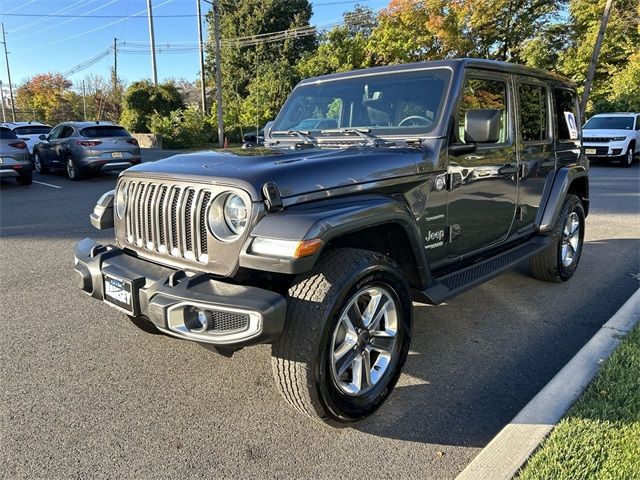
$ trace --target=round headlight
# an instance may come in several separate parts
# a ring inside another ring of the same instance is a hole
[[[240,235],[245,229],[247,225],[248,213],[247,207],[243,199],[239,196],[237,194],[231,193],[226,198],[224,206],[224,218],[227,225],[232,232],[236,235]]]
[[[122,183],[117,190],[115,202],[116,212],[117,215],[120,219],[124,217],[126,211],[128,196],[128,185]]]

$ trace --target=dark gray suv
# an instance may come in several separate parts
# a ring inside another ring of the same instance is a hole
[[[107,122],[66,122],[56,126],[48,135],[40,135],[40,141],[34,146],[33,157],[34,169],[41,174],[47,173],[51,170],[65,170],[70,180],[79,180],[90,172],[122,170],[141,162],[140,150],[137,140],[123,127]]]
[[[136,323],[228,354],[250,344],[271,343],[273,377],[284,398],[298,411],[328,423],[342,424],[362,419],[377,409],[392,391],[408,353],[412,329],[412,302],[439,304],[526,260],[534,277],[551,282],[568,282],[580,262],[589,203],[588,165],[581,149],[580,119],[575,88],[568,80],[550,73],[501,62],[461,59],[376,68],[305,80],[296,87],[271,126],[265,129],[265,148],[185,154],[131,168],[121,174],[114,191],[103,195],[90,218],[97,228],[115,228],[113,244],[102,244],[87,238],[75,245],[75,274],[79,289],[125,313]],[[310,117],[306,131],[295,128]]]

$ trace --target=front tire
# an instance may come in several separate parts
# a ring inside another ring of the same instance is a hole
[[[635,148],[633,143],[631,143],[628,148],[627,152],[626,153],[623,157],[622,159],[621,166],[625,168],[629,168],[632,166],[634,158],[634,152]]]
[[[530,259],[530,269],[533,276],[538,279],[550,282],[561,283],[571,279],[578,265],[583,248],[585,225],[585,215],[582,203],[576,195],[569,195],[566,199],[552,232],[552,243],[547,249]]]
[[[289,290],[289,302],[284,333],[272,345],[272,368],[276,384],[286,401],[296,410],[314,419],[337,426],[361,420],[376,411],[388,396],[397,382],[409,348],[412,319],[412,306],[408,286],[401,270],[394,261],[382,254],[358,249],[335,249],[326,253],[311,272],[299,276]]]

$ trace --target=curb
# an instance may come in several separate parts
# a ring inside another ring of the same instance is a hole
[[[456,480],[487,479],[497,480],[502,479],[507,480],[513,477],[582,393],[599,370],[601,365],[615,349],[623,338],[629,333],[640,320],[640,288],[627,301],[562,369],[492,440],[456,478]]]

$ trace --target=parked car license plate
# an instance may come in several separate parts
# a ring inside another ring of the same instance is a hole
[[[121,152],[112,152],[112,158],[123,158],[123,153]]]
[[[105,300],[110,303],[132,314],[133,312],[132,289],[132,284],[130,281],[117,278],[108,275],[104,275],[104,284]]]
[[[594,155],[597,152],[595,148],[587,148],[586,150],[585,148],[585,153],[588,154]]]

